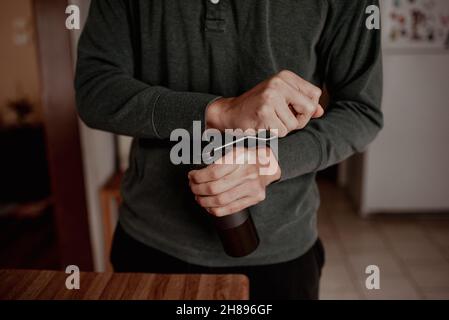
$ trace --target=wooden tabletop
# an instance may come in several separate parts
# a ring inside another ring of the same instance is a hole
[[[247,300],[249,296],[249,283],[247,277],[242,275],[211,275],[151,274],[113,273],[80,273],[80,290],[67,290],[65,283],[69,275],[63,272],[51,271],[21,270],[0,270],[0,300],[15,300],[22,299],[31,300],[38,299],[63,300],[67,299],[88,300],[189,300],[197,299],[204,300]]]

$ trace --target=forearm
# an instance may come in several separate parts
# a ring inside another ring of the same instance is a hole
[[[163,87],[155,86],[150,86],[129,76],[113,71],[101,72],[94,78],[89,72],[77,71],[77,104],[80,117],[90,127],[115,133],[134,137],[168,139],[173,129],[182,128],[191,131],[193,121],[200,121],[204,123],[205,110],[210,101],[214,100],[215,96],[203,93],[185,92],[176,92]]]
[[[362,152],[375,138],[383,125],[383,118],[380,109],[376,106],[370,106],[354,102],[346,101],[342,101],[333,105],[323,118],[314,120],[304,129],[279,140],[278,153],[279,164],[282,171],[281,181],[297,177],[306,174],[324,169],[340,162],[357,152]]]
[[[320,170],[337,163],[348,157],[354,153],[363,151],[375,137],[383,125],[383,116],[380,108],[382,97],[382,59],[380,35],[380,30],[368,30],[365,26],[365,10],[368,5],[378,5],[378,0],[366,0],[342,2],[337,0],[328,2],[330,6],[327,26],[323,33],[317,48],[320,68],[323,72],[324,80],[330,96],[330,103],[323,117],[310,122],[307,127],[279,141],[279,160],[282,173],[281,181]]]
[[[176,92],[164,87],[150,85],[139,80],[135,75],[136,64],[131,28],[125,3],[118,0],[92,1],[89,15],[78,46],[78,56],[75,85],[79,115],[86,124],[94,128],[136,137],[168,139],[172,130],[179,128],[190,130],[194,121],[204,121],[205,106],[216,97],[207,93],[184,92]]]

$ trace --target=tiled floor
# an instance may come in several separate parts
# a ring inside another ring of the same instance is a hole
[[[321,283],[321,299],[449,299],[449,214],[407,215],[399,214],[379,215],[366,219],[360,218],[354,210],[343,191],[328,183],[320,183],[322,202],[318,217],[320,236],[325,246],[326,252],[326,262]],[[365,268],[369,265],[377,265],[380,270],[380,290],[367,290],[365,284],[366,277]]]

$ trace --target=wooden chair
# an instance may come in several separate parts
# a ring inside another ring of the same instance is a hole
[[[113,202],[117,208],[122,201],[120,190],[121,181],[123,176],[123,172],[115,172],[110,178],[104,185],[100,190],[100,197],[101,207],[103,218],[104,242],[104,258],[106,271],[112,271],[112,266],[109,258],[112,242],[113,234],[115,226],[115,222],[112,217],[113,215],[112,209],[114,208]]]

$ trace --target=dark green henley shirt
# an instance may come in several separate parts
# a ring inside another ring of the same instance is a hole
[[[79,43],[76,82],[77,103],[80,116],[90,127],[134,137],[130,157],[130,165],[122,184],[123,204],[120,209],[120,223],[131,236],[149,246],[188,262],[210,266],[262,265],[291,260],[305,253],[317,239],[316,214],[319,204],[319,195],[315,181],[316,172],[341,161],[355,152],[360,152],[373,140],[382,126],[381,100],[382,78],[380,31],[366,28],[366,8],[379,1],[359,0],[119,0],[93,0],[87,22]],[[205,106],[218,96],[230,97],[239,95],[283,69],[290,70],[318,86],[326,85],[331,98],[324,117],[310,122],[305,129],[292,133],[279,141],[279,160],[282,171],[282,179],[268,187],[266,200],[250,209],[259,233],[261,242],[257,250],[245,258],[233,258],[226,256],[209,217],[196,204],[188,185],[187,166],[175,166],[170,161],[169,135],[176,127],[191,130],[193,121],[204,121]]]

